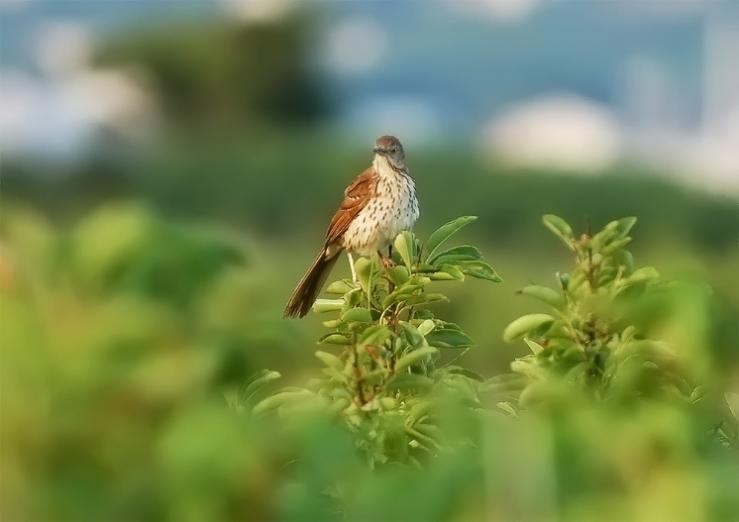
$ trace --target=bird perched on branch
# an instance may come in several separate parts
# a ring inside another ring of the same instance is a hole
[[[399,140],[393,136],[385,135],[377,138],[373,149],[374,155],[372,165],[363,172],[345,189],[343,201],[330,222],[323,246],[312,265],[302,278],[293,292],[284,311],[285,317],[303,317],[310,310],[338,257],[343,250],[347,250],[353,281],[357,280],[352,254],[368,257],[377,251],[382,258],[382,250],[390,246],[394,238],[402,231],[411,229],[419,215],[419,206],[415,191],[415,184],[405,164],[405,152]]]

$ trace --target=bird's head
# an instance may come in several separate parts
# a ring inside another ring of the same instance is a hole
[[[388,135],[384,135],[377,138],[373,149],[376,159],[379,157],[383,158],[393,167],[397,169],[405,169],[405,155],[403,147],[398,138]]]

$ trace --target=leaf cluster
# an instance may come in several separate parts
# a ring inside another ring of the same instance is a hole
[[[596,233],[575,234],[567,222],[555,215],[544,215],[542,222],[565,246],[574,256],[574,266],[570,272],[556,274],[556,286],[528,285],[518,292],[545,305],[548,312],[527,314],[512,321],[503,332],[504,341],[524,340],[531,353],[512,362],[511,369],[518,378],[500,376],[495,384],[504,389],[507,382],[513,382],[522,387],[516,406],[525,407],[540,402],[551,395],[551,382],[564,383],[586,391],[598,399],[622,399],[635,396],[666,394],[692,401],[700,398],[701,390],[691,384],[688,374],[670,345],[650,338],[650,321],[661,298],[674,290],[674,285],[661,279],[656,269],[650,266],[636,268],[632,254],[626,248],[632,239],[629,234],[637,219],[630,217],[612,221]],[[513,408],[513,404],[505,403],[504,408]]]
[[[326,290],[334,298],[317,300],[314,312],[331,316],[322,323],[329,331],[318,341],[327,347],[315,354],[323,365],[321,377],[310,380],[304,388],[286,388],[264,399],[252,408],[257,415],[275,409],[285,418],[301,413],[327,412],[340,416],[355,434],[358,446],[363,449],[372,465],[392,461],[417,461],[427,455],[438,453],[443,443],[435,418],[435,397],[452,395],[470,408],[479,405],[478,393],[483,378],[452,363],[474,344],[460,326],[436,317],[432,306],[449,299],[435,288],[437,282],[462,282],[469,277],[497,282],[502,280],[476,247],[468,245],[444,248],[446,242],[456,233],[476,218],[467,216],[455,219],[436,230],[423,244],[410,232],[403,232],[394,239],[391,259],[361,258],[356,261],[357,282],[345,279],[332,282]],[[338,352],[330,347],[338,346]]]

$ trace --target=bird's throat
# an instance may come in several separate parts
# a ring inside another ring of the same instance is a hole
[[[382,155],[376,154],[373,160],[373,168],[381,177],[392,177],[401,174],[407,174],[406,168],[396,166],[391,163],[388,158]]]

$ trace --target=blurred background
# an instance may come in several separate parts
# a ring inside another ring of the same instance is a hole
[[[505,281],[499,285],[448,286],[453,302],[440,308],[440,315],[463,325],[477,343],[464,362],[487,376],[504,370],[519,350],[500,341],[503,326],[532,306],[514,297],[515,289],[530,283],[553,284],[556,270],[567,270],[572,262],[539,223],[543,213],[560,214],[583,231],[627,215],[638,216],[633,250],[639,264],[653,264],[667,277],[706,281],[713,290],[712,313],[700,333],[718,362],[716,379],[728,383],[739,381],[737,349],[739,306],[739,3],[729,0],[624,1],[533,0],[345,1],[249,0],[128,1],[0,0],[0,156],[1,160],[0,289],[2,296],[3,480],[2,503],[9,520],[111,520],[237,518],[263,505],[271,478],[251,454],[234,463],[232,453],[214,454],[207,447],[235,448],[259,435],[237,431],[216,405],[224,388],[237,385],[262,367],[278,370],[292,383],[319,368],[312,355],[322,326],[316,317],[286,322],[280,315],[288,294],[315,254],[345,185],[370,163],[373,138],[389,132],[403,140],[421,201],[420,237],[459,214],[480,216],[462,239],[477,244]],[[238,467],[252,493],[240,497],[231,478]],[[225,507],[213,499],[233,493]],[[349,273],[341,262],[336,276]]]

